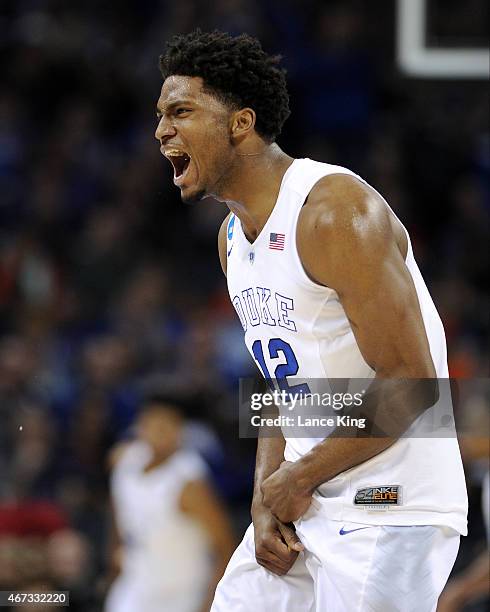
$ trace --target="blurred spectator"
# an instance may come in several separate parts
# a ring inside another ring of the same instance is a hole
[[[55,533],[50,537],[47,543],[46,559],[50,576],[55,590],[62,591],[70,591],[70,609],[86,610],[93,604],[94,594],[91,587],[94,577],[95,566],[92,557],[93,552],[86,537],[74,530],[66,529]]]

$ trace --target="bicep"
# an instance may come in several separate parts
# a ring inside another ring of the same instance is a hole
[[[340,282],[338,292],[341,303],[349,320],[359,348],[366,362],[379,374],[407,376],[424,378],[435,375],[423,319],[416,290],[410,273],[399,252],[387,253],[381,261],[367,261],[361,270],[351,268],[348,282]]]
[[[386,205],[376,193],[352,179],[334,177],[319,188],[310,212],[305,215],[299,240],[307,270],[314,280],[336,291],[351,326],[360,350],[366,362],[380,375],[423,378],[435,376],[429,345],[414,283],[400,250]]]

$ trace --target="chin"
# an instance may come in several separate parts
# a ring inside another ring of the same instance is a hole
[[[205,190],[195,190],[187,192],[183,191],[182,190],[181,195],[182,202],[186,204],[192,204],[197,202],[207,197]]]

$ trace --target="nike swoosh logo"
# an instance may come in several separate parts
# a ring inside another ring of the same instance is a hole
[[[370,527],[365,527],[352,529],[348,530],[344,530],[344,527],[342,527],[339,532],[340,535],[344,535],[360,530],[369,528]]]
[[[233,242],[232,244],[228,252],[227,251],[227,256],[229,257],[233,248],[234,244]]]

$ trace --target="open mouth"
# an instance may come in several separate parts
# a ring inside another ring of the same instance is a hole
[[[186,153],[179,150],[175,149],[164,152],[168,160],[172,163],[174,170],[174,180],[178,179],[183,176],[186,171],[187,170],[191,160],[190,156]]]

